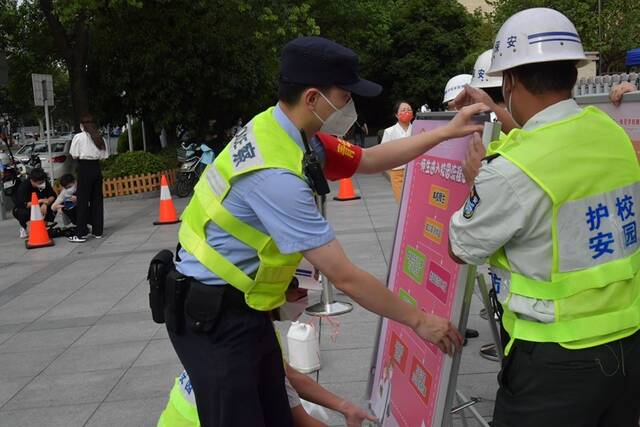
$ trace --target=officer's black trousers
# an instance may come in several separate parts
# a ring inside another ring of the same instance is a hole
[[[640,331],[629,337],[603,345],[581,350],[568,350],[557,344],[516,341],[504,363],[498,378],[500,384],[495,405],[493,427],[540,427],[638,427],[640,416]]]
[[[198,412],[202,427],[293,427],[284,381],[284,366],[281,352],[269,314],[248,309],[223,307],[213,329],[206,334],[192,331],[193,320],[187,315],[184,331],[179,335],[169,332],[172,343],[189,376],[195,393]]]

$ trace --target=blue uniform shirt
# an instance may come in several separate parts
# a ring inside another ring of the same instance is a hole
[[[319,213],[311,190],[307,183],[286,169],[265,169],[243,175],[235,181],[223,202],[223,206],[237,218],[272,237],[281,252],[287,254],[308,250],[325,245],[335,238],[334,232],[327,221]],[[228,234],[210,221],[206,227],[207,242],[218,252],[248,275],[254,273],[259,268],[259,260],[256,251]],[[179,252],[180,261],[176,265],[178,271],[203,283],[213,285],[226,284],[219,277],[205,267],[193,256],[181,248]],[[298,129],[277,105],[274,111],[274,117],[291,138],[304,149],[302,139]],[[313,138],[309,143],[322,160],[325,151],[317,138]]]

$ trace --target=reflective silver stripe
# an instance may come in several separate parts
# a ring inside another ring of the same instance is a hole
[[[229,143],[229,148],[230,158],[234,172],[236,174],[248,169],[264,165],[264,160],[259,149],[253,130],[253,122],[250,122],[246,127],[239,131]]]
[[[178,378],[178,381],[180,385],[180,391],[184,399],[191,405],[195,408],[196,404],[194,391],[189,377],[186,371],[184,369]]]
[[[162,185],[160,195],[160,200],[167,200],[171,199],[170,191],[168,187]]]
[[[509,310],[517,314],[519,318],[546,323],[550,323],[554,321],[555,317],[554,302],[549,300],[543,300],[531,298],[516,294],[510,293],[511,283],[511,272],[491,265],[490,273],[492,285],[501,304],[508,304]]]
[[[501,269],[493,266],[490,266],[489,272],[491,279],[492,286],[495,291],[499,301],[502,303],[506,302],[510,292],[511,282],[511,272],[506,270]]]
[[[214,164],[207,168],[206,177],[207,181],[213,193],[220,199],[226,192],[229,186],[228,182],[224,179]]]
[[[557,227],[559,254],[559,272],[567,272],[581,270],[626,257],[634,253],[638,248],[637,228],[640,215],[640,182],[610,192],[566,203],[559,207]]]
[[[509,299],[508,306],[511,311],[517,314],[519,318],[532,321],[537,321],[543,323],[550,323],[554,322],[555,318],[554,302],[550,300],[542,300],[530,298],[515,294],[511,294],[511,298]]]

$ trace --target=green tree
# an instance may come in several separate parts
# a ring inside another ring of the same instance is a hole
[[[371,72],[379,71],[377,64],[383,62],[382,54],[391,43],[392,39],[389,30],[391,22],[391,13],[397,6],[399,0],[312,0],[310,13],[320,29],[320,35],[349,47],[358,54],[362,73],[367,75]]]
[[[359,56],[360,74],[364,77],[383,84],[385,90],[382,96],[371,99],[356,99],[358,113],[370,124],[378,123],[388,108],[388,87],[382,79],[390,60],[386,56],[392,43],[392,34],[390,33],[391,15],[401,1],[397,0],[312,0],[310,14],[319,27],[321,36],[335,41],[353,50]]]
[[[55,96],[55,105],[52,109],[53,118],[57,122],[67,122],[71,120],[71,109],[69,93],[68,74],[63,64],[55,59],[54,50],[47,26],[36,4],[25,2],[19,3],[15,0],[0,0],[0,49],[6,50],[9,67],[9,83],[7,87],[0,90],[0,110],[8,115],[15,124],[35,124],[39,120],[44,120],[44,115],[42,107],[35,107],[33,102],[31,73],[53,74]]]
[[[625,70],[626,51],[638,47],[640,42],[640,2],[634,1],[611,0],[604,3],[600,19],[601,35],[597,44],[597,48],[600,52],[603,63],[603,72],[613,72]]]
[[[88,58],[90,50],[89,36],[90,28],[96,17],[106,13],[113,9],[118,9],[128,5],[140,5],[137,0],[109,0],[105,1],[93,0],[76,0],[72,1],[54,0],[37,0],[37,4],[47,23],[57,56],[66,66],[69,76],[70,93],[73,109],[75,127],[79,126],[80,118],[90,112],[88,90],[87,76]]]
[[[485,40],[476,36],[484,24],[481,16],[468,13],[465,8],[458,3],[447,0],[433,0],[427,8],[421,0],[407,0],[398,3],[396,8],[392,11],[389,32],[391,40],[381,57],[385,59],[384,69],[379,71],[385,85],[389,90],[389,102],[404,98],[416,106],[422,105],[425,101],[436,107],[441,104],[445,84],[454,75],[462,73],[470,73],[477,54],[490,47]],[[392,110],[390,102],[386,107],[387,123],[392,120]]]
[[[92,98],[107,121],[118,122],[126,112],[143,116],[160,128],[175,129],[178,124],[204,133],[210,119],[216,119],[219,135],[240,116],[246,119],[275,101],[279,51],[285,41],[297,35],[317,33],[317,27],[308,14],[308,4],[278,2],[276,7],[267,7],[263,1],[253,0],[201,1],[175,0],[168,2],[146,2],[140,7],[124,7],[111,10],[97,18],[92,35],[94,46],[89,63]]]

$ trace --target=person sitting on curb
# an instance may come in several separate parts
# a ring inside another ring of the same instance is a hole
[[[20,225],[19,236],[22,240],[28,237],[27,230],[27,225],[31,217],[31,197],[34,192],[37,194],[39,206],[41,212],[47,224],[50,225],[53,221],[55,217],[55,213],[50,208],[57,195],[48,181],[48,177],[42,168],[34,168],[29,174],[29,179],[21,183],[16,192],[14,200],[15,205],[12,211],[13,216],[17,219]]]
[[[77,190],[75,177],[71,174],[64,174],[59,181],[61,186],[63,187],[55,201],[53,203],[51,208],[55,213],[60,213],[66,226],[75,225],[76,221],[76,212],[75,208],[77,200],[76,191]]]

